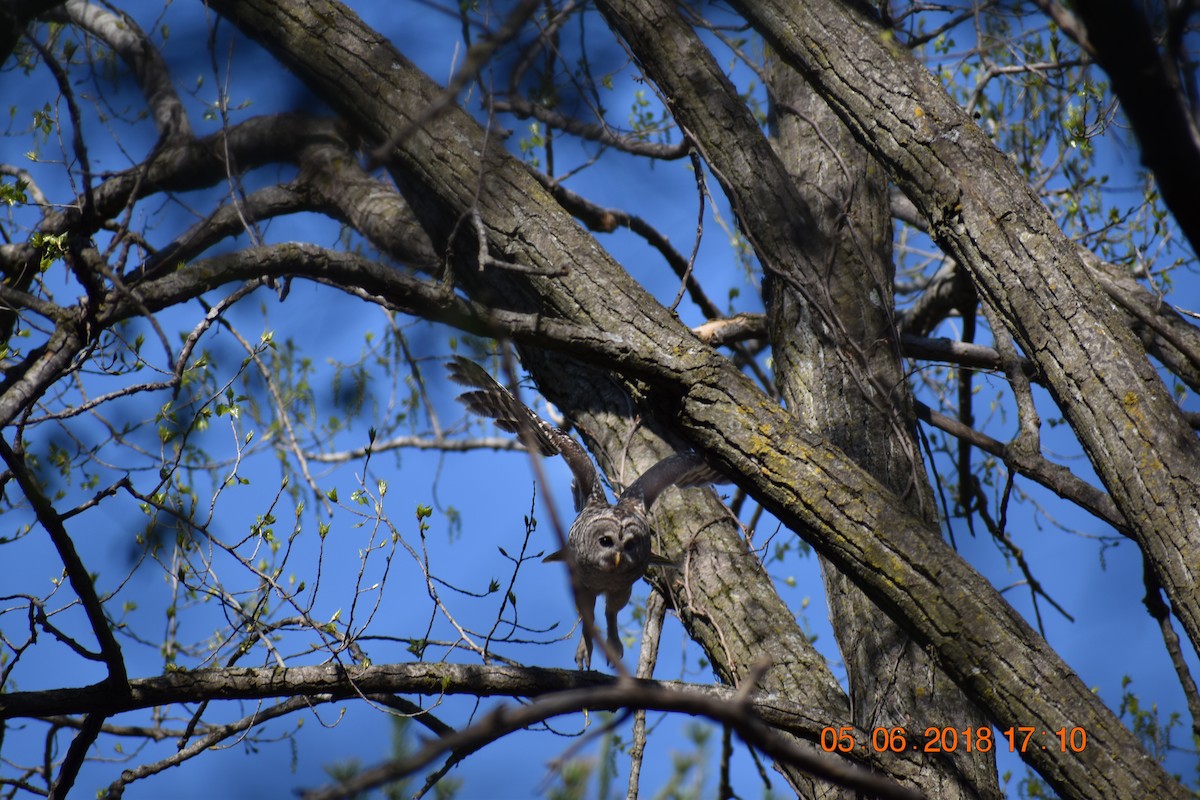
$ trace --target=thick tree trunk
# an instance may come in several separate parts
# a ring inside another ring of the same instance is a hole
[[[777,379],[797,423],[827,438],[899,495],[908,495],[912,509],[937,530],[932,498],[916,448],[891,307],[892,290],[887,186],[879,169],[866,179],[868,159],[823,102],[795,82],[783,82],[790,99],[805,106],[781,117],[794,174],[805,172],[796,183],[762,137],[758,125],[697,35],[667,0],[603,0],[601,10],[626,41],[720,179],[764,264],[773,357]],[[839,642],[851,677],[853,721],[863,729],[912,726],[914,720],[946,719],[963,728],[980,728],[986,721],[905,631],[890,620],[838,570],[827,565],[824,571]],[[905,777],[931,797],[995,797],[999,794],[991,755],[963,750],[944,760],[913,756],[921,765]],[[844,140],[853,150],[832,153],[826,146]]]
[[[740,534],[740,527],[712,492],[666,492],[650,513],[657,551],[673,560],[679,568],[653,570],[650,579],[655,588],[668,597],[689,635],[702,649],[719,679],[736,688],[757,666],[770,665],[757,683],[763,691],[787,698],[818,715],[823,725],[850,718],[850,705],[822,656],[812,647],[759,561]],[[573,362],[557,354],[524,349],[522,362],[536,374],[557,376],[540,384],[544,395],[559,407],[572,409],[572,420],[608,476],[625,485],[662,458],[687,446],[651,418],[640,421],[625,385],[602,372]],[[826,800],[854,794],[787,767],[780,769],[799,796]],[[894,774],[899,765],[889,754],[865,754],[877,769]]]
[[[1196,591],[1200,549],[1200,442],[1119,314],[1009,157],[998,151],[927,70],[895,42],[863,6],[839,0],[766,0],[736,4],[783,58],[803,74],[922,213],[939,245],[970,273],[978,293],[1044,373],[1049,388],[1154,569],[1195,649],[1200,647],[1200,596]]]
[[[788,408],[807,429],[825,437],[907,502],[912,511],[936,525],[934,500],[916,442],[912,404],[895,334],[892,241],[887,182],[880,167],[857,143],[820,97],[789,67],[778,64],[771,70],[775,145],[816,225],[824,232],[811,240],[829,244],[827,252],[813,252],[813,261],[827,265],[819,294],[806,297],[791,288],[804,278],[765,275],[764,286],[775,375]],[[849,675],[854,724],[864,729],[910,727],[913,720],[953,720],[956,727],[978,729],[989,724],[910,634],[887,617],[842,573],[828,564],[823,571],[835,632]],[[912,784],[932,798],[1000,798],[994,753],[958,749],[952,752],[916,756]]]
[[[936,528],[824,439],[796,428],[794,418],[754,387],[728,360],[708,349],[610,259],[594,241],[560,209],[522,165],[506,155],[466,114],[452,108],[399,140],[388,164],[438,252],[450,255],[457,284],[477,300],[494,304],[517,341],[558,348],[640,382],[647,406],[708,455],[791,529],[798,532],[936,655],[942,668],[999,727],[1030,726],[1046,731],[1083,726],[1088,732],[1088,747],[1077,753],[1035,749],[1025,754],[1064,798],[1186,797],[1184,789],[1149,758],[1129,732],[994,589],[941,541]],[[370,141],[385,141],[417,120],[440,94],[437,88],[379,36],[341,5],[323,0],[210,0],[209,5],[271,51]],[[480,270],[476,230],[481,231],[491,258],[545,271],[542,276],[506,269],[496,261]],[[1005,216],[1029,212],[1027,205],[1002,210]]]

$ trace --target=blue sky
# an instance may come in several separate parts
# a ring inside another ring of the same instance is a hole
[[[407,449],[335,466],[313,464],[314,481],[323,491],[335,488],[346,507],[355,488],[388,486],[380,516],[338,514],[322,543],[310,518],[292,541],[282,575],[312,582],[319,562],[322,582],[310,612],[318,621],[335,617],[383,638],[366,645],[376,663],[409,659],[405,643],[386,638],[412,635],[433,618],[433,639],[453,639],[455,628],[435,612],[422,566],[424,556],[444,584],[486,596],[471,598],[441,583],[431,584],[465,627],[486,632],[496,620],[501,595],[485,593],[493,579],[507,586],[514,572],[508,554],[520,552],[535,488],[527,457],[518,453],[443,454]],[[1187,712],[1156,627],[1142,608],[1141,557],[1126,543],[1101,550],[1096,539],[1112,531],[1025,481],[1017,483],[1032,499],[1011,509],[1009,528],[1049,593],[1076,619],[1073,623],[1043,604],[1047,640],[1111,706],[1118,704],[1126,675],[1144,706]],[[284,742],[249,748],[236,744],[129,787],[126,797],[268,797],[324,783],[323,766],[350,757],[369,765],[387,753],[388,717],[358,704],[322,707],[270,727],[281,735],[299,723],[294,747]],[[86,564],[101,576],[100,585],[135,606],[127,614],[148,640],[124,643],[134,677],[160,674],[167,605],[178,602],[185,639],[201,640],[224,623],[215,603],[199,604],[172,593],[168,570],[130,571],[131,539],[143,522],[133,502],[122,497],[76,517],[70,526]],[[229,319],[251,341],[269,330],[279,344],[290,341],[315,363],[314,392],[328,407],[335,361],[349,363],[378,345],[386,315],[314,284],[296,281],[285,303],[264,289],[232,310]],[[644,215],[686,253],[694,233],[697,197],[687,160],[645,167],[612,154],[569,186],[596,201]],[[532,560],[519,569],[512,587],[528,637],[552,645],[499,644],[499,653],[539,666],[574,667],[574,615],[562,567]],[[455,773],[464,779],[463,796],[527,796],[545,787],[547,763],[577,740],[541,733],[512,737],[477,754]],[[436,80],[444,82],[460,59],[457,21],[424,3],[370,4],[359,12]],[[229,77],[234,119],[312,105],[301,88],[249,43],[219,47],[220,81]],[[174,3],[164,17],[172,32],[166,52],[201,135],[218,129],[218,120],[203,120],[203,103],[214,100],[216,84],[205,48],[202,5]],[[281,540],[293,532],[294,506],[286,496],[273,506],[281,469],[265,449],[237,466],[247,484],[224,488],[213,524],[229,540],[273,507]],[[827,618],[816,559],[793,553],[768,570],[794,586],[781,589],[841,678],[844,673]],[[732,288],[740,291],[738,310],[756,310],[754,282],[737,266],[710,206],[695,274],[721,306]],[[40,530],[5,545],[0,574],[4,594],[44,594],[59,565]],[[464,420],[440,364],[451,351],[446,330],[402,322],[444,426]],[[101,678],[61,646],[39,643],[15,673],[20,689],[81,685]],[[657,296],[670,302],[678,283],[658,255],[625,231],[599,241]],[[154,141],[144,126],[117,122],[110,137],[97,125],[88,141],[95,169],[119,169],[144,152]],[[377,373],[363,416],[337,437],[343,449],[365,445],[368,428],[395,411],[405,386]],[[1022,577],[984,534],[974,537],[955,519],[954,537],[963,556],[1000,588]],[[710,681],[676,620],[668,618],[657,677]],[[651,793],[668,778],[670,751],[687,749],[682,720],[667,719],[652,738],[642,784]],[[264,228],[268,241],[300,240],[336,247],[340,231],[314,217],[275,220]],[[249,420],[218,417],[202,439],[211,452],[231,459],[252,429],[260,442],[266,433]],[[999,397],[990,433],[1003,440],[1016,426],[1000,379],[980,378],[981,398]],[[226,379],[245,355],[228,331],[212,330],[204,341]],[[36,762],[43,742],[37,725],[31,736],[10,725],[4,741],[4,758]],[[1067,431],[1043,426],[1047,448],[1089,479],[1090,470]],[[106,742],[108,762],[87,766],[77,786],[81,795],[102,788],[125,767]],[[44,69],[33,82],[5,75],[19,109],[41,106],[48,93]],[[148,486],[156,454],[134,459],[110,447],[105,454]],[[1114,180],[1133,184],[1134,157],[1119,141],[1109,146]],[[589,158],[595,148],[561,140],[556,151],[560,174]],[[739,747],[735,786],[745,797],[760,795],[753,766]],[[530,553],[554,549],[539,491]],[[547,462],[560,517],[569,519],[566,468]],[[158,317],[167,332],[189,329],[201,312],[192,307]],[[187,223],[189,208],[171,203],[155,212],[165,232]],[[631,107],[641,86],[623,81],[606,100],[614,111]],[[437,713],[456,724],[472,711],[473,700],[448,698]],[[61,166],[48,164],[31,167],[48,192],[61,186]],[[133,419],[153,417],[155,405],[140,399],[113,411]],[[1178,298],[1198,297],[1194,268],[1176,274]],[[165,756],[174,746],[168,741],[133,754],[132,765]],[[61,508],[91,495],[78,476],[64,491]],[[1005,596],[1032,620],[1027,589],[1015,585]],[[1,160],[14,164],[30,145],[11,135]],[[148,28],[161,9],[151,3],[128,6]],[[246,577],[225,573],[231,562],[214,552],[213,561],[234,586],[252,587]],[[435,508],[422,543],[415,513],[418,504]],[[19,636],[19,613],[0,616],[0,631]],[[76,609],[58,617],[69,631],[85,631]],[[562,719],[553,728],[572,735],[585,727],[581,719]],[[284,653],[299,663],[318,661],[291,642]],[[189,207],[203,209],[217,191],[186,198]],[[250,186],[277,180],[282,170],[267,169]],[[702,319],[685,301],[680,314],[692,325]],[[99,375],[88,377],[94,392],[113,388]],[[623,629],[636,640],[639,631],[627,609]],[[245,707],[216,710],[217,718],[249,714]],[[1187,775],[1194,767],[1180,755],[1170,765]],[[125,82],[122,97],[135,108],[139,98]],[[425,657],[436,661],[447,649],[431,645]],[[728,225],[732,217],[722,199],[716,211]],[[762,538],[776,527],[765,519],[757,528]],[[1044,418],[1053,416],[1047,397],[1041,397]],[[955,720],[927,720],[928,726],[956,725]],[[83,425],[83,436],[98,437],[98,428]],[[617,786],[623,785],[626,761],[620,761]],[[214,486],[201,486],[201,498],[213,495]],[[491,429],[471,420],[476,433]]]

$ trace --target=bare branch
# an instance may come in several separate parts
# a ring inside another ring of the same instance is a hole
[[[400,128],[385,142],[372,151],[372,157],[376,164],[384,163],[390,156],[393,149],[405,138],[434,120],[455,102],[459,91],[470,81],[479,77],[479,72],[502,46],[517,36],[525,22],[542,4],[542,0],[520,0],[498,29],[468,51],[465,63],[455,74],[445,89],[425,110],[420,116]]]
[[[727,318],[715,318],[693,329],[693,333],[702,341],[713,347],[719,347],[730,343],[766,337],[766,317],[762,314],[743,313]]]
[[[378,441],[367,447],[329,453],[305,453],[306,457],[311,461],[327,463],[341,463],[363,459],[369,453],[377,453],[397,449],[437,450],[445,452],[463,452],[482,449],[500,451],[523,451],[524,447],[520,440],[509,437],[478,437],[464,438],[409,436],[400,436],[385,440]]]
[[[48,795],[49,800],[64,800],[68,797],[80,770],[83,766],[87,753],[101,732],[104,716],[91,712],[85,718],[78,732],[72,741],[60,766],[59,772]]]
[[[1128,525],[1109,496],[1103,492],[1078,478],[1065,467],[1051,463],[1040,455],[1006,445],[918,402],[916,408],[918,418],[1003,460],[1010,469],[1037,482],[1064,498],[1079,505],[1124,534],[1128,529]]]
[[[185,109],[175,89],[171,75],[159,51],[132,18],[123,12],[113,12],[82,0],[68,0],[55,16],[78,25],[94,34],[110,46],[131,69],[151,110],[151,114],[162,140],[191,137],[191,130]]]
[[[593,231],[610,233],[623,225],[642,237],[661,254],[675,273],[683,282],[693,302],[697,304],[707,318],[711,319],[722,316],[720,310],[704,293],[699,283],[688,271],[689,260],[676,250],[662,233],[639,216],[630,214],[620,209],[602,207],[568,189],[561,183],[539,172],[534,172],[535,176],[564,208],[580,219]]]
[[[618,685],[619,678],[597,672],[529,667],[414,662],[366,666],[329,663],[316,666],[277,668],[215,668],[173,672],[160,676],[130,680],[128,695],[115,695],[102,686],[5,693],[0,696],[0,720],[98,712],[108,715],[152,707],[209,700],[250,700],[328,695],[339,698],[385,693],[398,694],[534,697],[552,692]],[[761,694],[753,697],[750,705],[768,724],[812,740],[819,739],[820,729],[829,723],[823,712],[799,708],[782,697]],[[729,700],[736,694],[732,689],[674,682],[643,682],[674,691],[702,693],[719,700]]]
[[[630,680],[606,686],[554,693],[517,708],[501,706],[470,727],[429,744],[415,755],[360,774],[351,779],[325,789],[304,793],[305,800],[332,800],[354,796],[360,792],[413,773],[448,751],[459,759],[508,734],[555,716],[585,710],[617,710],[633,708],[684,713],[703,716],[731,727],[749,744],[774,758],[830,782],[888,800],[921,800],[922,794],[882,776],[838,759],[804,749],[767,726],[735,696],[731,699],[717,699],[709,694],[674,690],[641,681],[635,683]]]
[[[1114,0],[1104,3],[1072,4],[1072,16],[1079,25],[1066,29],[1069,34],[1082,34],[1081,46],[1088,46],[1106,73],[1141,146],[1142,162],[1153,171],[1164,200],[1195,251],[1200,248],[1200,203],[1193,189],[1200,181],[1200,133],[1188,96],[1173,76],[1158,48],[1157,38],[1141,5],[1128,0]],[[1044,0],[1047,7],[1054,12],[1056,4]]]
[[[116,640],[96,591],[94,584],[58,514],[27,468],[24,458],[15,452],[4,438],[0,437],[0,454],[32,507],[39,521],[50,537],[63,563],[68,580],[82,605],[99,644],[104,662],[108,670],[108,678],[96,687],[118,699],[128,693],[128,676],[120,645]]]

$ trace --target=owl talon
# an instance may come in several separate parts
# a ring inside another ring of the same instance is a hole
[[[620,660],[623,656],[624,650],[624,646],[616,632],[611,631],[607,639],[607,643],[609,647],[609,651],[606,655],[609,666],[615,666],[614,655],[616,660]]]
[[[580,640],[575,657],[577,668],[581,670],[590,670],[593,647],[591,641],[585,634]],[[607,639],[606,661],[610,667],[615,665],[616,661],[623,657],[624,647],[618,636],[613,632]]]
[[[575,659],[578,669],[582,670],[586,670],[590,669],[590,665],[592,649],[592,643],[586,633],[582,637],[577,648]]]
[[[659,461],[622,491],[615,505],[610,504],[596,468],[582,446],[571,435],[540,418],[502,386],[485,369],[462,356],[456,356],[447,364],[451,380],[472,389],[457,397],[471,412],[495,419],[499,428],[521,435],[523,443],[546,456],[561,455],[572,472],[577,517],[569,529],[564,548],[543,558],[547,561],[567,561],[571,570],[584,633],[576,651],[576,663],[580,670],[590,669],[593,645],[594,605],[598,594],[606,595],[607,655],[610,666],[622,657],[624,649],[618,634],[617,615],[628,602],[633,584],[644,575],[649,564],[671,563],[650,550],[651,534],[645,515],[661,493],[671,486],[687,487],[729,481],[707,464],[700,454],[693,452],[676,453]]]

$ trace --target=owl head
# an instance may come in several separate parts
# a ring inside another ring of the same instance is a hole
[[[617,574],[629,573],[639,575],[644,571],[650,557],[650,532],[645,517],[635,509],[619,504],[615,506],[598,509],[592,514],[581,514],[572,527],[569,536],[570,547],[578,565],[606,573]]]

